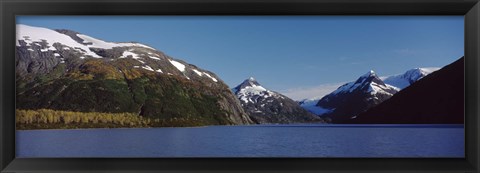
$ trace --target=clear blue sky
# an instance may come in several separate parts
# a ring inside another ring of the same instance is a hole
[[[17,23],[56,29],[69,29],[104,40],[117,42],[134,41],[149,45],[171,56],[214,72],[232,88],[250,76],[255,77],[264,87],[282,92],[283,91],[347,82],[352,80],[372,69],[380,76],[398,74],[415,67],[443,67],[464,55],[464,16],[458,16],[148,16],[127,17],[113,16],[22,16],[17,18]]]

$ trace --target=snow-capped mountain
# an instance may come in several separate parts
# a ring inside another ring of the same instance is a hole
[[[394,89],[398,91],[403,89],[433,72],[441,68],[433,67],[426,68],[417,68],[409,70],[402,74],[382,77],[378,78],[383,81],[387,86]],[[332,111],[331,109],[328,109],[317,106],[316,105],[321,98],[309,98],[311,99],[306,99],[299,101],[299,104],[305,109],[317,115],[323,115]],[[350,91],[351,87],[353,87],[354,82],[346,84],[332,93],[339,93],[343,91]]]
[[[402,90],[389,99],[382,103],[360,114],[357,118],[349,120],[344,123],[381,124],[464,124],[465,106],[465,100],[464,96],[465,92],[464,69],[464,56],[454,62],[428,75]]]
[[[353,118],[360,113],[388,99],[395,94],[398,90],[394,87],[390,86],[386,84],[376,75],[374,71],[369,71],[369,72],[359,77],[356,81],[345,84],[341,86],[336,90],[320,99],[316,105],[318,107],[327,111],[320,115],[330,117],[333,122],[339,122],[348,119]]]
[[[440,69],[441,68],[434,67],[431,67],[427,68],[417,68],[409,70],[406,72],[402,74],[385,77],[381,78],[386,84],[397,87],[400,90],[405,88],[417,81],[421,79],[431,73]]]
[[[142,116],[159,118],[167,120],[182,118],[182,121],[191,121],[202,122],[198,125],[219,124],[248,124],[252,122],[246,114],[237,99],[231,92],[229,88],[218,76],[211,72],[167,55],[150,46],[134,42],[109,42],[70,30],[56,30],[19,24],[16,27],[17,40],[16,44],[17,104],[18,109],[39,109],[43,108],[59,110],[98,112],[128,112],[137,113]]]
[[[22,71],[36,72],[37,68],[41,71],[48,70],[49,67],[64,63],[75,62],[86,58],[103,59],[103,61],[120,61],[123,59],[134,59],[128,68],[136,68],[156,73],[160,73],[164,74],[182,76],[187,79],[199,80],[208,79],[214,82],[218,82],[217,76],[208,71],[198,68],[195,66],[168,56],[161,52],[151,47],[144,44],[132,42],[117,43],[113,42],[108,42],[72,31],[63,29],[59,30],[53,30],[45,28],[29,26],[27,25],[17,24],[17,49],[22,52],[18,58],[25,60],[26,56],[40,57],[36,60],[26,61],[20,61],[25,63],[20,65]],[[26,66],[31,65],[31,61],[37,62],[32,66]]]
[[[305,110],[296,103],[296,102],[285,96],[276,92],[268,90],[262,86],[252,77],[248,78],[250,79],[245,80],[240,84],[234,88],[232,90],[239,100],[241,104],[252,120],[258,123],[264,124],[273,123],[292,123],[315,122],[321,122],[321,119]]]

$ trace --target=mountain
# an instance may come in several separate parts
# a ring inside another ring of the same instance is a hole
[[[248,124],[253,123],[229,88],[218,76],[213,73],[178,59],[173,58],[147,45],[134,42],[108,42],[70,30],[53,30],[45,28],[22,25],[17,25],[16,61],[17,109],[46,109],[85,112],[134,113],[140,116],[166,120],[182,119],[195,122],[199,125],[226,124]]]
[[[388,99],[396,93],[397,93],[397,89],[386,84],[376,75],[374,71],[370,71],[360,77],[356,81],[345,84],[341,86],[336,90],[320,99],[316,105],[319,108],[327,110],[322,116],[330,118],[332,122],[337,123],[353,118],[362,112]]]
[[[386,85],[395,89],[398,91],[405,88],[424,77],[441,68],[433,67],[429,67],[427,68],[416,68],[409,70],[402,74],[383,77],[379,77]],[[321,98],[311,98],[309,99],[304,99],[298,102],[301,106],[302,107],[310,112],[315,114],[318,115],[322,115],[332,111],[331,110],[316,106],[316,105],[320,99]]]
[[[361,114],[356,118],[349,121],[347,123],[391,123],[399,124],[403,123],[414,124],[420,123],[427,124],[464,124],[464,118],[464,56],[458,60],[452,63],[414,83],[393,96],[388,100],[371,109]]]
[[[235,94],[240,101],[243,107],[253,121],[260,124],[279,123],[285,124],[286,123],[294,123],[317,122],[323,121],[315,115],[310,113],[299,106],[296,102],[285,96],[276,92],[272,91],[266,89],[258,83],[255,79],[251,77],[243,82],[239,85],[232,89]]]
[[[403,74],[391,76],[383,78],[384,83],[388,84],[389,85],[394,86],[401,90],[407,87],[417,81],[421,79],[431,73],[440,69],[440,68],[435,67],[432,67],[428,68],[417,68],[409,70]]]

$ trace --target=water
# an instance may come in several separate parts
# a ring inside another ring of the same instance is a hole
[[[90,129],[68,130],[27,130],[17,131],[16,137],[17,157],[98,157],[102,158],[119,157],[403,157],[457,157],[464,157],[464,128],[460,125],[265,125],[256,125],[252,126],[218,126],[183,128],[156,128],[134,129]]]

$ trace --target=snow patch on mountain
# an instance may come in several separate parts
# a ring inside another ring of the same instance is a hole
[[[154,56],[149,56],[149,58],[157,60],[162,60],[158,57]]]
[[[440,69],[441,68],[435,67],[428,67],[424,68],[417,68],[409,70],[405,73],[391,76],[381,77],[382,80],[387,84],[399,88],[400,90],[405,88],[417,81],[421,79],[431,73],[436,71]]]
[[[250,77],[250,78],[246,80],[232,90],[237,96],[239,99],[245,103],[257,103],[258,98],[261,97],[268,98],[274,96],[280,96],[273,92],[268,90],[259,84],[258,83],[253,77]]]
[[[197,75],[202,76],[203,74],[203,73],[195,69],[192,69]]]
[[[270,97],[270,92],[267,91],[264,87],[260,86],[248,86],[241,90],[237,93],[237,96],[239,96],[239,99],[246,103],[250,102],[252,103],[256,103],[256,100],[252,100],[252,96]]]
[[[133,52],[129,51],[124,51],[121,57],[118,58],[128,58],[126,57],[130,56],[134,59],[139,59],[140,57],[139,55]]]
[[[388,95],[393,95],[392,93],[388,92],[385,91],[392,89],[397,90],[396,88],[393,88],[387,85],[382,85],[375,83],[371,83],[370,82],[369,87],[367,91],[372,95],[376,95],[374,94],[380,93]]]
[[[211,79],[215,82],[219,82],[218,81],[217,79],[213,77],[209,74],[205,72],[202,73]]]
[[[20,24],[16,24],[16,46],[20,46],[22,40],[28,45],[25,46],[32,46],[32,44],[45,41],[48,45],[46,51],[50,50],[54,51],[53,43],[58,43],[69,47],[76,48],[80,49],[86,55],[91,56],[95,58],[102,58],[92,51],[86,46],[77,42],[68,36],[46,28],[36,27]],[[44,50],[46,49],[41,49]]]
[[[172,65],[176,67],[179,71],[184,72],[185,72],[185,67],[187,67],[183,64],[174,60],[169,60]]]
[[[150,71],[154,71],[156,70],[152,70],[154,69],[149,66],[147,64],[146,66],[142,66],[142,68]]]
[[[154,49],[154,48],[147,46],[143,44],[137,43],[120,43],[108,42],[95,38],[91,37],[87,35],[80,34],[76,34],[78,37],[84,40],[83,43],[88,44],[90,45],[86,45],[89,47],[105,49],[111,49],[115,47],[141,47],[145,48]]]

